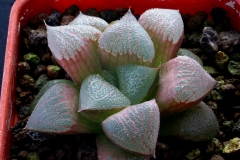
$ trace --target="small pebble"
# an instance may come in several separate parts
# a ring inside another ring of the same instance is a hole
[[[40,160],[40,159],[37,153],[35,152],[31,152],[27,154],[26,159],[27,160]]]
[[[24,129],[20,130],[16,135],[15,133],[14,138],[18,139],[16,140],[18,141],[22,139],[25,139],[27,137],[26,132],[26,130],[22,130]]]
[[[20,119],[24,119],[30,115],[29,107],[25,106],[22,106],[19,111],[19,115]]]
[[[23,27],[22,28],[21,30],[22,36],[27,37],[29,36],[30,32],[32,29],[30,26],[27,25]]]
[[[223,99],[223,97],[218,91],[214,90],[213,90],[209,93],[211,93],[211,96],[213,100],[218,101]]]
[[[18,86],[16,89],[16,90],[18,93],[22,92],[22,88]]]
[[[100,17],[100,15],[98,11],[97,12],[96,8],[91,8],[87,9],[87,10],[83,12],[83,14],[91,16]]]
[[[34,53],[30,53],[26,54],[23,56],[24,60],[31,63],[36,65],[39,64],[40,60],[39,56]]]
[[[55,65],[48,65],[47,68],[47,74],[49,77],[56,78],[59,76],[61,69],[59,66]]]
[[[236,137],[230,140],[231,141],[226,142],[226,144],[223,149],[223,153],[226,154],[230,154],[234,153],[238,151],[240,151],[240,138]]]
[[[218,38],[219,42],[218,43],[221,49],[225,52],[233,52],[236,46],[239,46],[240,42],[240,33],[239,33],[235,31],[223,31],[225,32],[221,32],[218,34]]]
[[[63,26],[63,25],[67,25],[72,21],[74,21],[72,20],[76,17],[70,15],[66,15],[62,17],[62,20],[60,25]]]
[[[224,160],[224,158],[219,155],[213,155],[211,159],[209,160]]]
[[[18,65],[18,71],[21,73],[26,73],[30,71],[31,69],[31,68],[28,62],[24,61],[25,62],[19,62]]]
[[[240,62],[230,61],[228,65],[228,70],[231,75],[236,76],[240,76]]]
[[[233,127],[233,131],[237,132],[240,136],[240,118],[235,124]]]
[[[35,131],[29,131],[31,130],[27,131],[27,133],[26,133],[32,140],[36,142],[37,141],[42,142],[51,140],[56,136],[52,134],[43,133]]]
[[[224,84],[226,85],[222,85],[221,88],[222,91],[225,92],[233,91],[235,88],[232,84]]]
[[[207,103],[209,107],[213,110],[219,109],[218,108],[218,106],[216,102],[210,101]]]
[[[18,158],[26,158],[26,157],[28,153],[27,151],[20,151],[18,154]]]
[[[22,106],[22,102],[21,98],[16,98],[15,102],[16,108],[20,108]]]
[[[232,131],[232,130],[234,126],[234,122],[232,121],[224,121],[223,124],[222,124],[226,132],[227,131]]]
[[[42,74],[45,74],[47,71],[47,67],[45,65],[41,64],[37,66],[34,72],[34,76],[37,77],[38,77]]]
[[[30,75],[26,74],[21,77],[23,78],[20,78],[20,85],[24,87],[33,87],[35,82],[35,81]]]
[[[227,67],[229,59],[228,54],[227,56],[224,52],[220,51],[215,55],[216,60],[215,58],[215,62],[218,67],[218,68],[222,69],[226,67]]]
[[[198,158],[199,157],[200,157],[201,152],[198,148],[194,150],[193,150],[189,153],[186,155],[186,159],[190,160],[194,160]]]
[[[29,35],[28,44],[32,46],[33,47],[39,47],[43,45],[43,46],[47,44],[47,37],[46,30],[42,29],[38,28],[40,29],[35,30],[31,30]]]
[[[209,153],[217,153],[215,154],[221,153],[223,149],[223,144],[216,138],[214,138],[208,143],[206,152]]]
[[[193,32],[187,39],[188,44],[192,46],[193,47],[199,47],[200,45],[199,41],[200,41],[202,34],[203,33],[197,32]]]
[[[202,35],[199,41],[202,49],[207,52],[216,52],[218,49],[218,44],[217,46],[218,41],[217,32],[215,31],[210,27],[204,27]]]
[[[21,120],[17,122],[14,127],[11,128],[11,131],[13,135],[15,135],[19,132],[22,131],[23,127],[24,128],[26,124],[27,123],[22,120]]]
[[[157,146],[156,144],[157,149],[162,150],[168,150],[169,148],[170,147],[166,144],[164,143],[157,142]]]
[[[62,15],[61,13],[56,10],[52,10],[52,12],[50,16],[48,17],[47,24],[51,26],[59,26],[61,21]]]
[[[47,52],[41,55],[41,60],[45,63],[47,63],[51,61],[51,53],[49,52]]]

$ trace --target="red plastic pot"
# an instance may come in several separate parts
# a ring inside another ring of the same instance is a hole
[[[16,71],[18,59],[19,36],[20,28],[26,24],[27,19],[38,14],[38,13],[43,12],[49,13],[53,9],[63,12],[65,8],[69,7],[70,5],[75,4],[82,10],[94,7],[99,10],[106,9],[114,9],[120,7],[132,7],[136,13],[140,14],[147,9],[152,8],[166,8],[179,9],[181,13],[189,13],[193,14],[197,11],[203,10],[209,13],[213,7],[221,7],[225,9],[227,13],[228,17],[230,17],[232,21],[232,25],[238,30],[240,31],[240,0],[127,0],[122,0],[54,0],[16,0],[13,6],[11,11],[8,32],[7,44],[6,48],[4,70],[1,93],[0,113],[0,159],[2,160],[9,159],[9,156],[11,140],[10,128],[17,122],[18,118],[16,112],[14,108],[15,94],[16,84]]]

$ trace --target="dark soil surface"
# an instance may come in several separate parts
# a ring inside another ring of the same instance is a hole
[[[182,47],[187,48],[200,57],[203,63],[204,67],[219,83],[209,94],[204,100],[212,109],[216,115],[220,126],[220,134],[210,141],[198,143],[183,142],[172,138],[159,137],[156,149],[156,159],[169,160],[240,160],[240,78],[240,37],[239,33],[234,32],[230,24],[230,20],[223,9],[219,8],[214,8],[211,13],[207,13],[200,11],[193,15],[187,14],[183,16],[185,27],[185,35]],[[42,12],[36,17],[29,19],[28,24],[21,29],[21,44],[19,61],[18,66],[18,72],[15,107],[19,114],[20,120],[12,129],[12,134],[14,141],[11,147],[11,160],[93,160],[97,159],[97,153],[95,141],[95,135],[88,134],[72,135],[53,135],[24,130],[27,120],[30,114],[29,107],[30,104],[40,89],[47,81],[58,78],[65,79],[70,79],[63,69],[56,63],[47,45],[46,30],[42,20],[43,18],[50,26],[66,25],[78,15],[79,11],[78,6],[72,6],[66,9],[64,13],[60,13],[54,10],[50,16]],[[120,18],[127,10],[127,8],[119,8],[115,10],[105,10],[98,12],[96,9],[92,8],[82,12],[85,14],[101,17],[109,23]],[[229,153],[224,153],[223,150],[233,137],[238,142],[233,144]],[[135,15],[137,19],[140,15]],[[203,32],[205,26],[212,28],[205,28]]]

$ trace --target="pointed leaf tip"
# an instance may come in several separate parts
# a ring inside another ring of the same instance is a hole
[[[103,32],[109,25],[108,24],[106,21],[98,17],[90,16],[86,15],[81,12],[80,13],[73,21],[68,24],[69,25],[88,25],[96,28]]]
[[[186,110],[192,106],[197,104],[214,88],[217,83],[202,67],[201,65],[191,58],[184,56],[179,56],[164,64],[160,69],[159,78],[159,86],[156,93],[155,97],[158,104],[160,108],[161,114],[163,116],[165,116]]]
[[[116,144],[126,150],[130,152],[148,156],[154,154],[156,144],[157,140],[159,127],[160,123],[160,115],[158,107],[154,99],[143,103],[127,107],[121,111],[109,117],[105,120],[102,123],[103,130],[109,139]]]
[[[139,24],[135,18],[129,10],[122,18],[122,19],[117,22],[113,25],[110,26],[104,31],[99,40],[99,44],[98,48],[99,48],[100,61],[104,69],[115,71],[116,67],[124,64],[136,64],[148,66],[151,66],[152,64],[155,53],[154,52],[154,47],[150,37],[147,33]]]
[[[85,79],[83,83],[80,90],[80,100],[79,111],[85,116],[93,121],[100,122],[104,120],[109,116],[117,112],[130,105],[131,103],[129,99],[115,87],[111,85],[107,82],[99,75],[91,75]]]
[[[158,67],[162,65],[162,64],[175,57],[183,39],[184,27],[182,19],[180,14],[178,10],[166,9],[162,9],[156,8],[154,9],[150,9],[144,12],[140,17],[138,21],[141,26],[147,31],[152,40],[154,44],[155,52],[155,58],[154,67]]]
[[[69,25],[65,26],[61,26],[55,27],[47,26],[47,32],[48,44],[56,60],[63,69],[69,74],[73,81],[75,81],[80,86],[82,82],[88,75],[101,72],[100,62],[99,62],[97,50],[97,41],[100,37],[101,31],[93,27],[84,25]]]

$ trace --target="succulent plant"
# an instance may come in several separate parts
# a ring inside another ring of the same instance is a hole
[[[96,133],[97,137],[98,159],[148,159],[154,155],[157,139],[159,135],[168,136],[174,136],[183,140],[200,141],[208,140],[215,136],[219,131],[218,123],[212,111],[202,100],[214,87],[217,83],[202,67],[197,61],[189,57],[190,53],[183,49],[181,50],[186,56],[177,55],[183,38],[183,23],[179,11],[167,9],[151,9],[144,12],[138,22],[129,10],[120,20],[109,25],[103,20],[95,17],[87,16],[81,13],[73,22],[66,26],[59,26],[55,27],[47,26],[47,32],[48,44],[57,62],[71,77],[73,81],[59,79],[50,81],[44,85],[30,106],[32,113],[25,128],[41,132],[61,134]],[[163,130],[160,129],[160,113],[163,124]]]

